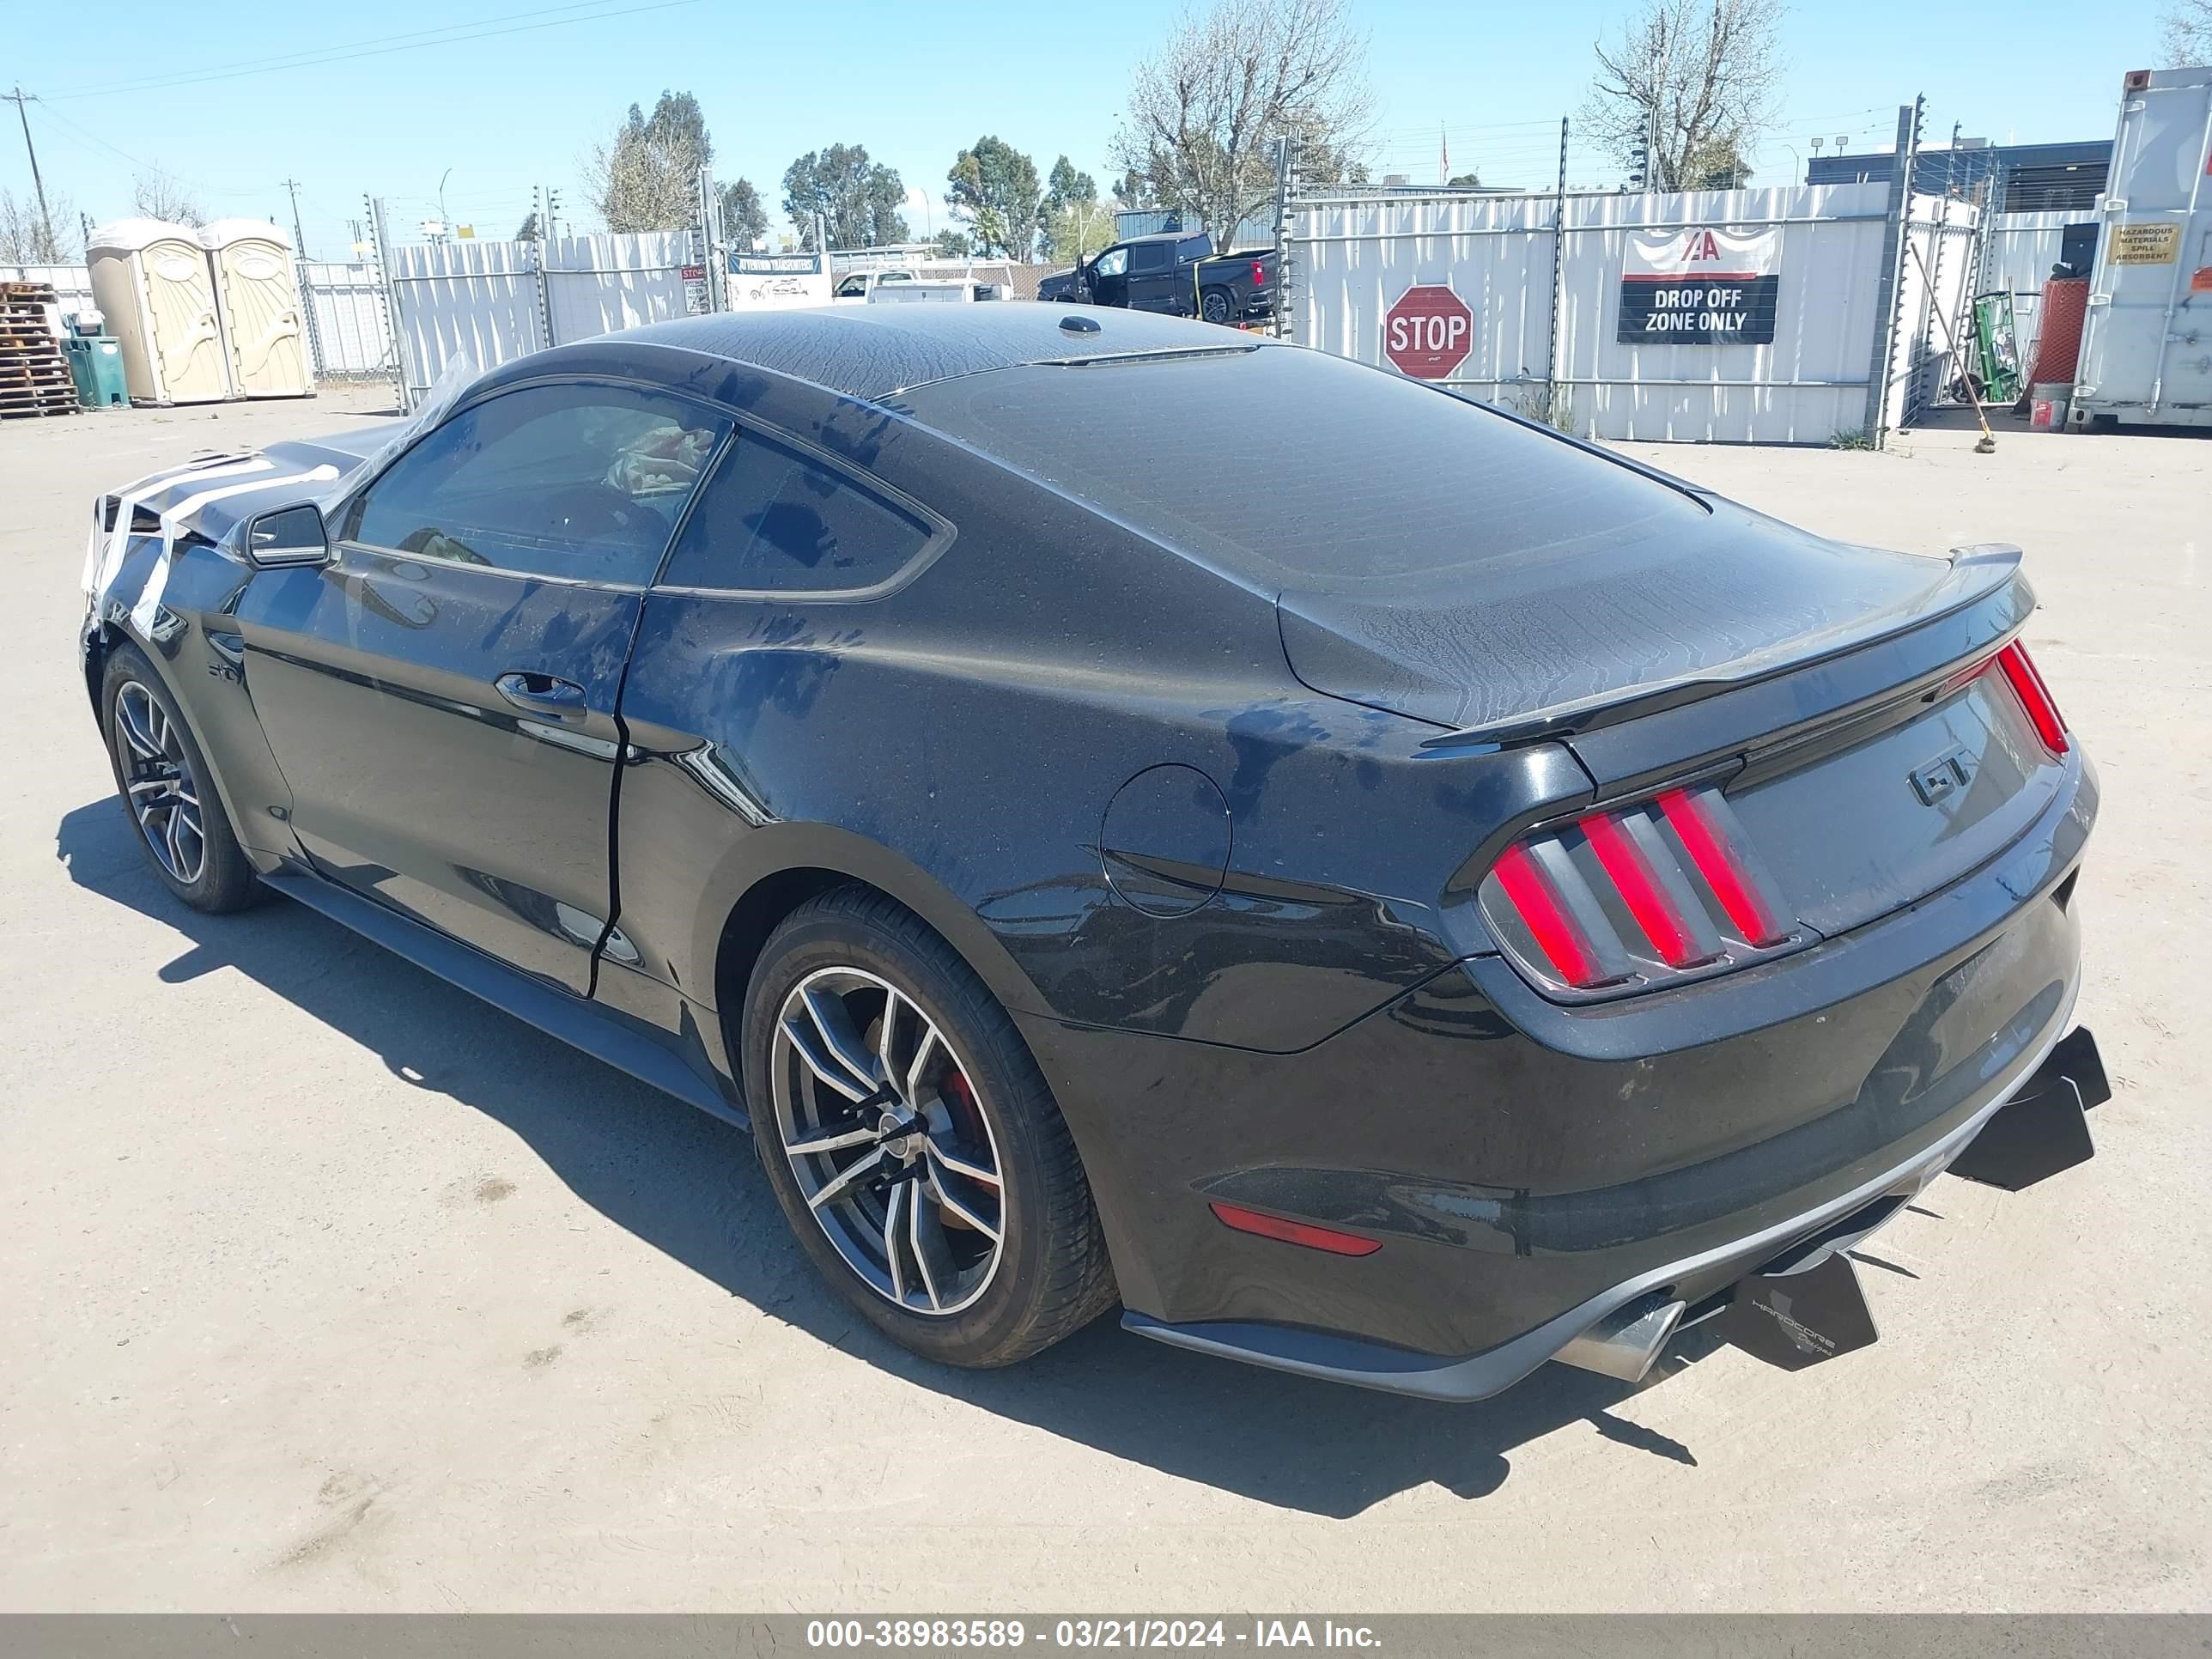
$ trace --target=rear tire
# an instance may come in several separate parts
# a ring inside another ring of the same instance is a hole
[[[100,696],[101,723],[121,803],[137,842],[157,878],[181,902],[206,914],[222,914],[256,903],[264,892],[232,830],[198,740],[152,664],[136,645],[126,642],[112,648],[103,669]]]
[[[831,890],[795,909],[769,938],[747,991],[742,1036],[744,1079],[759,1158],[804,1252],[850,1306],[899,1345],[934,1361],[980,1369],[1014,1364],[1066,1338],[1115,1304],[1117,1297],[1102,1231],[1074,1145],[1043,1077],[1006,1012],[959,955],[920,919],[879,891],[856,885]],[[818,1154],[789,1150],[829,1143]]]
[[[1203,291],[1200,302],[1200,317],[1207,323],[1227,325],[1234,320],[1234,304],[1227,289],[1210,287]]]

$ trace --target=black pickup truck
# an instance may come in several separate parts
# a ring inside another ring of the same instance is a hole
[[[1041,301],[1093,304],[1200,318],[1216,324],[1232,324],[1270,314],[1277,275],[1277,256],[1272,252],[1216,256],[1208,233],[1166,232],[1116,241],[1070,270],[1044,278],[1036,294]]]

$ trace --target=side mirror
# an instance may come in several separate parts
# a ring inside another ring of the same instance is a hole
[[[252,520],[247,528],[244,550],[256,566],[267,567],[321,563],[329,558],[328,535],[319,507],[307,504],[285,508]]]

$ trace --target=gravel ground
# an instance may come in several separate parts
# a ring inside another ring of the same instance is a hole
[[[1946,1181],[1869,1246],[1878,1346],[1796,1376],[1719,1348],[1634,1391],[1554,1367],[1494,1401],[1455,1409],[1337,1389],[1178,1353],[1101,1325],[1026,1368],[978,1376],[933,1370],[889,1348],[811,1280],[738,1133],[568,1051],[292,904],[211,920],[175,906],[139,864],[74,672],[72,629],[89,495],[202,446],[301,434],[374,416],[374,393],[312,402],[0,424],[0,558],[22,602],[23,649],[0,659],[0,690],[32,748],[0,785],[0,1607],[20,1609],[1455,1610],[2205,1608],[2209,1601],[2208,1359],[2207,862],[2212,444],[2180,437],[2008,435],[1987,459],[1960,432],[1916,434],[1892,454],[1651,447],[1647,459],[1826,533],[1931,551],[1963,540],[2019,540],[2044,602],[2029,635],[2057,696],[2102,768],[2106,802],[2081,898],[2091,957],[2080,1016],[2100,1032],[2118,1094],[2095,1117],[2099,1158],[2022,1196]]]

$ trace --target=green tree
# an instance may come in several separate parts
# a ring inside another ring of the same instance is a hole
[[[871,161],[864,146],[835,144],[795,159],[783,176],[783,207],[797,228],[801,248],[813,251],[817,215],[827,219],[830,246],[842,249],[903,242],[910,234],[902,210],[906,191],[896,170]]]
[[[1077,171],[1064,154],[1054,163],[1037,214],[1049,261],[1056,265],[1071,266],[1113,240],[1113,216],[1098,201],[1096,183],[1088,173]]]
[[[1449,187],[1456,188],[1480,189],[1481,182],[1477,173],[1472,171],[1453,175],[1448,181]]]
[[[949,258],[969,258],[974,251],[969,237],[964,233],[949,228],[937,232],[933,240],[936,251],[939,256]]]
[[[542,240],[538,213],[533,210],[526,216],[510,240],[520,242],[535,242]]]
[[[757,247],[768,231],[768,217],[757,191],[749,179],[741,177],[721,190],[721,206],[725,237],[732,246],[747,252]]]
[[[994,136],[984,136],[972,148],[962,151],[948,174],[948,201],[953,211],[969,221],[977,252],[983,257],[1028,258],[1034,246],[1041,195],[1035,162]]]
[[[1733,137],[1718,137],[1708,141],[1686,153],[1680,162],[1680,187],[1686,190],[1742,189],[1749,181],[1753,173],[1737,142]]]
[[[587,194],[610,231],[638,232],[680,229],[692,223],[697,210],[697,173],[712,160],[713,148],[697,99],[690,93],[663,91],[649,117],[635,103],[610,142],[596,147],[586,165]]]

